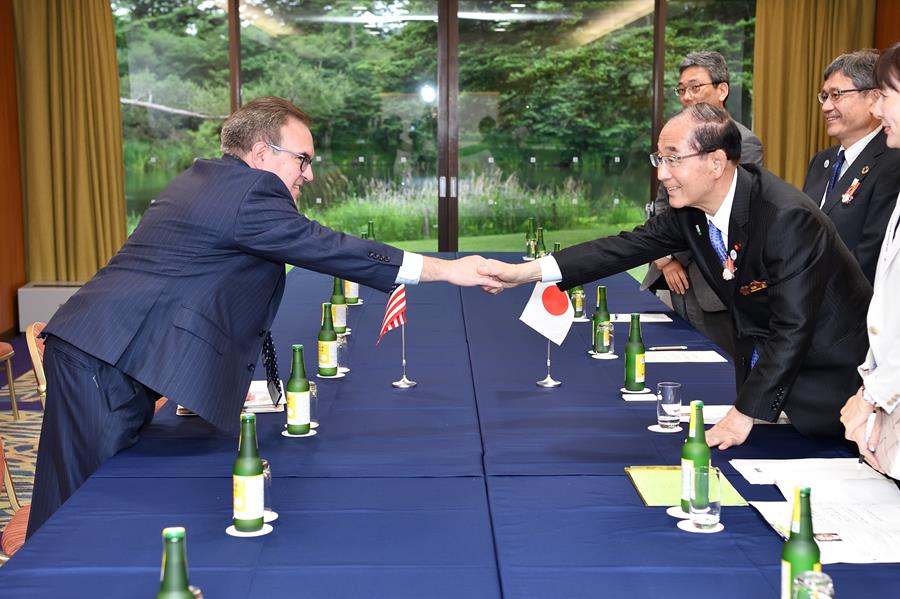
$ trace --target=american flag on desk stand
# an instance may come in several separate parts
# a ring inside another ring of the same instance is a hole
[[[401,284],[394,288],[388,300],[378,340],[376,344],[380,343],[381,339],[387,331],[400,327],[401,329],[402,351],[402,379],[390,383],[396,388],[410,388],[416,386],[416,382],[408,379],[406,375],[406,367],[405,326],[407,321],[406,316],[406,298],[405,285]]]
[[[378,340],[376,343],[377,346],[386,332],[406,324],[406,300],[405,285],[401,284],[394,287],[388,300]]]

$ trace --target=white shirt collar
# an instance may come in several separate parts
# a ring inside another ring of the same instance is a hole
[[[850,167],[855,160],[862,152],[871,140],[882,130],[881,125],[853,144],[848,148],[840,147],[844,152],[845,161],[840,173],[842,174]]]
[[[728,247],[728,232],[730,219],[736,188],[738,170],[735,169],[729,190],[718,211],[712,216],[706,214],[707,223],[711,221],[722,234],[723,242],[726,248]]]

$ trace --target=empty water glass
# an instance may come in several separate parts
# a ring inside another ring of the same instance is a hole
[[[682,398],[681,397],[681,384],[676,382],[661,382],[657,384],[657,422],[659,427],[665,429],[673,429],[678,427],[680,423]]]
[[[319,405],[317,389],[317,384],[313,381],[309,381],[310,415],[310,429],[316,429],[319,425]]]
[[[264,494],[264,522],[270,522],[275,520],[279,517],[272,507],[272,477],[269,463],[267,459],[261,459],[263,470]]]
[[[337,367],[338,373],[349,373],[350,369],[348,365],[349,352],[348,351],[348,340],[346,335],[337,335]]]
[[[792,599],[834,599],[835,595],[832,580],[829,575],[822,572],[808,571],[801,573],[795,577],[793,585],[793,594]]]
[[[721,473],[718,467],[700,466],[695,466],[693,473],[689,505],[690,517],[692,523],[695,528],[705,530],[715,529],[719,524],[721,511]]]

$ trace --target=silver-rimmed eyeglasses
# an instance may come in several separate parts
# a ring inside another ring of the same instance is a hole
[[[288,153],[297,159],[302,173],[309,167],[313,159],[308,153],[298,153],[274,144],[266,142],[269,147],[274,150]]]
[[[820,91],[816,96],[816,97],[820,104],[824,104],[827,99],[830,99],[833,104],[837,103],[846,95],[852,93],[869,91],[875,88],[853,88],[849,89],[835,89],[828,91]]]
[[[685,159],[710,153],[710,150],[706,150],[686,155],[662,155],[658,152],[649,154],[650,163],[655,169],[664,164],[668,168],[677,168],[681,163]]]
[[[708,85],[717,85],[722,82],[713,81],[708,83],[701,83],[693,84],[685,86],[679,85],[673,89],[676,96],[681,97],[685,95],[688,91],[692,96],[696,95],[701,88]]]

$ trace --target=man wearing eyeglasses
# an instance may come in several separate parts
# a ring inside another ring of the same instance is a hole
[[[234,430],[262,348],[271,346],[270,328],[283,296],[286,263],[335,275],[387,292],[396,283],[444,281],[463,286],[493,286],[497,283],[475,272],[481,257],[444,260],[408,253],[384,244],[338,233],[302,216],[295,205],[302,187],[314,179],[312,162],[315,150],[307,116],[287,100],[267,96],[246,104],[225,121],[221,135],[224,157],[197,161],[163,190],[119,252],[55,314],[48,324],[44,364],[48,385],[28,531],[29,537],[107,458],[137,442],[141,429],[152,420],[155,402],[161,395],[188,408],[218,428]]]
[[[513,265],[490,260],[478,271],[502,280],[507,287],[535,281],[556,282],[563,290],[611,275],[673,252],[691,250],[702,276],[730,312],[736,333],[736,401],[725,417],[705,434],[708,444],[723,449],[745,442],[753,427],[754,418],[774,422],[784,410],[801,434],[841,436],[839,414],[848,394],[859,388],[856,367],[867,351],[865,316],[872,289],[850,252],[840,240],[832,222],[797,189],[752,163],[739,165],[740,132],[725,110],[706,104],[696,104],[671,119],[662,130],[652,162],[669,195],[670,209],[630,232],[575,245],[530,263]]]
[[[869,281],[873,282],[880,249],[900,185],[900,150],[887,148],[886,137],[880,122],[870,112],[878,94],[874,89],[873,72],[879,54],[869,49],[838,56],[825,70],[823,88],[817,95],[825,122],[828,135],[837,139],[838,144],[816,154],[811,160],[803,189],[834,223],[841,238],[856,258]]]
[[[734,355],[734,340],[730,317],[725,306],[710,286],[706,284],[690,252],[681,252],[654,260],[650,265],[641,287],[670,291],[672,307],[680,315],[729,354]],[[730,90],[729,73],[726,61],[719,52],[704,51],[686,54],[679,67],[679,82],[674,91],[684,108],[699,103],[706,103],[724,110]],[[752,131],[740,123],[735,121],[741,136],[741,162],[762,165],[762,143]],[[654,205],[654,214],[660,214],[669,208],[669,199],[665,187],[660,185]]]

